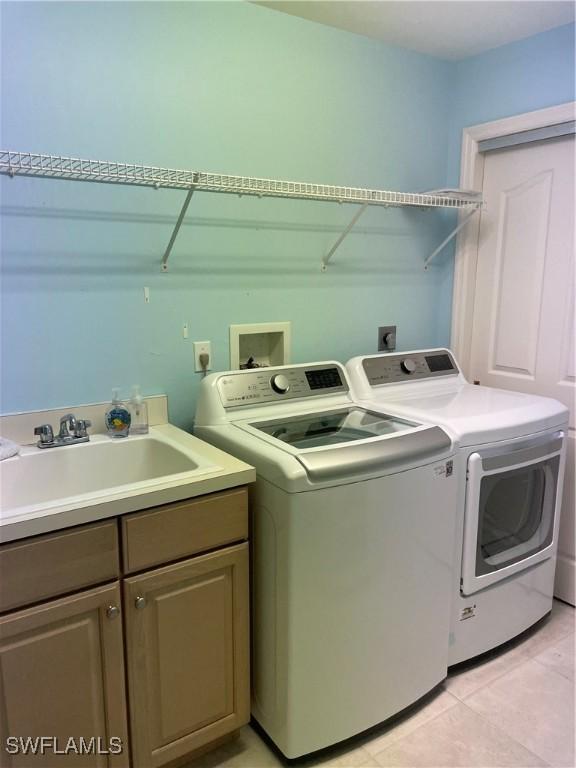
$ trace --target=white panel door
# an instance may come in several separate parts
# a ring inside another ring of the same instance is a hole
[[[470,372],[473,379],[485,385],[549,396],[565,403],[570,410],[569,450],[559,547],[556,595],[574,604],[575,557],[574,546],[574,501],[575,335],[574,296],[575,292],[574,245],[574,135],[490,152],[485,157],[483,195],[486,202],[480,226]]]

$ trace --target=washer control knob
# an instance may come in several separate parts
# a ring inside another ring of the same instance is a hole
[[[402,371],[408,374],[413,374],[416,369],[416,363],[413,359],[407,358],[401,362],[401,367]]]
[[[287,377],[281,374],[277,374],[272,377],[270,382],[272,388],[276,393],[281,394],[285,394],[290,389],[290,385],[288,381]]]

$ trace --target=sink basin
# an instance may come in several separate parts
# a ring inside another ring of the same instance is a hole
[[[90,442],[57,448],[25,451],[13,462],[4,462],[2,466],[2,490],[0,496],[3,510],[41,503],[47,503],[58,499],[99,492],[120,486],[141,483],[167,476],[197,470],[198,464],[194,459],[165,442],[154,438],[108,439],[102,436],[95,436]]]
[[[211,488],[202,487],[202,480],[226,473],[223,467],[212,459],[215,449],[170,424],[152,428],[149,434],[114,440],[105,435],[93,435],[89,442],[57,448],[40,449],[35,446],[25,446],[19,455],[0,462],[0,537],[2,541],[102,518],[179,500],[210,491]],[[25,535],[17,526],[26,522]],[[49,515],[59,520],[46,521]]]

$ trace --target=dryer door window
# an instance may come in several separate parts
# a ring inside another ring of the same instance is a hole
[[[512,445],[507,452],[502,445],[473,453],[468,460],[461,587],[463,594],[469,595],[553,555],[555,521],[559,513],[560,493],[564,447],[564,433],[557,432],[544,439],[540,438],[532,442]]]
[[[482,477],[480,490],[476,564],[475,573],[479,576],[509,565],[535,553],[548,546],[552,540],[559,457],[546,462]]]

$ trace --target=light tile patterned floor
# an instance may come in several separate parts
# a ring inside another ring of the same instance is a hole
[[[342,747],[330,750],[298,763],[303,768],[323,767],[358,768],[458,768],[463,767],[494,768],[540,766],[571,768],[575,765],[574,746],[574,700],[575,608],[555,600],[551,618],[519,640],[481,660],[463,665],[449,676],[437,693],[407,715]],[[188,768],[275,768],[289,765],[247,725],[236,740],[192,762]]]

